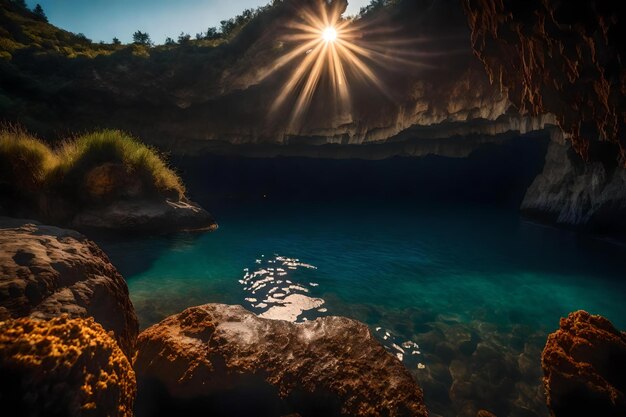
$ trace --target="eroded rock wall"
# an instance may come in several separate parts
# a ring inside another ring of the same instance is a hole
[[[621,3],[605,1],[526,0],[463,0],[472,34],[472,46],[477,56],[483,63],[492,82],[499,87],[520,110],[529,114],[554,113],[559,126],[570,139],[575,150],[586,160],[602,159],[594,147],[598,141],[607,141],[617,145],[611,159],[620,159],[622,164],[626,164],[626,73],[622,62],[625,57],[626,14]]]
[[[527,191],[521,206],[522,212],[537,219],[564,226],[585,229],[595,232],[613,235],[626,235],[626,169],[614,163],[610,164],[599,162],[585,162],[574,151],[568,142],[553,140],[549,146],[543,171],[534,181]]]

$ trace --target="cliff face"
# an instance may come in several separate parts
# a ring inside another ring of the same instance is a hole
[[[536,178],[527,191],[521,206],[522,211],[529,216],[560,225],[591,230],[595,232],[626,235],[626,169],[614,164],[604,164],[600,162],[584,162],[573,150],[569,143],[553,141],[549,146],[543,172]]]
[[[501,0],[463,0],[472,32],[471,38],[474,51],[487,70],[491,80],[502,89],[522,112],[533,114],[551,113],[555,115],[559,126],[571,140],[574,148],[585,159],[606,159],[597,141],[607,141],[616,147],[608,157],[626,164],[626,100],[626,74],[622,62],[625,57],[624,42],[626,27],[626,15],[621,4],[616,2],[544,0],[531,1]]]
[[[560,328],[549,336],[542,355],[542,364],[544,372],[544,384],[547,392],[549,408],[553,417],[566,417],[578,415],[613,417],[626,415],[626,333],[618,331],[605,317],[590,314],[584,311],[579,311],[570,314],[567,318],[561,318]]]
[[[488,78],[480,62],[472,55],[467,20],[458,0],[401,1],[378,9],[350,24],[359,34],[353,45],[368,48],[368,56],[361,60],[373,77],[364,77],[346,55],[341,59],[347,74],[349,102],[341,112],[337,106],[338,92],[327,86],[332,75],[327,68],[323,70],[309,106],[298,115],[306,123],[294,123],[292,119],[296,98],[303,85],[298,85],[282,107],[272,110],[278,94],[309,53],[303,50],[290,62],[283,65],[281,60],[302,44],[290,40],[292,23],[302,20],[302,10],[325,8],[343,10],[345,1],[287,0],[273,5],[247,24],[234,39],[220,45],[210,45],[199,42],[184,45],[147,48],[136,45],[100,52],[96,58],[67,58],[56,50],[46,50],[45,41],[12,51],[11,59],[0,61],[4,81],[0,93],[12,104],[0,108],[2,119],[16,120],[50,137],[63,131],[90,128],[94,126],[122,128],[138,135],[143,139],[175,152],[185,152],[189,147],[204,148],[196,143],[218,142],[237,145],[267,143],[296,146],[300,144],[358,144],[403,139],[395,136],[409,128],[428,127],[430,131],[425,138],[446,138],[452,135],[496,135],[510,130],[524,132],[539,129],[555,121],[551,118],[522,116],[509,110],[509,99]],[[48,70],[52,65],[59,70],[53,74]],[[461,125],[450,131],[451,122]],[[413,130],[411,138],[422,137]]]
[[[463,135],[504,133],[510,130],[524,132],[556,123],[571,140],[576,151],[586,159],[620,158],[626,164],[624,135],[626,74],[622,67],[625,16],[617,3],[544,0],[520,3],[514,0],[401,0],[374,10],[349,25],[360,33],[354,44],[370,51],[362,61],[372,75],[364,77],[346,57],[343,61],[348,79],[349,102],[343,110],[337,108],[337,91],[327,88],[332,76],[324,69],[306,110],[299,115],[306,123],[292,123],[292,112],[303,83],[294,85],[294,96],[276,111],[272,110],[279,92],[311,51],[303,49],[285,64],[282,60],[303,44],[293,40],[292,22],[302,21],[302,10],[344,10],[346,0],[285,0],[265,9],[225,43],[194,41],[181,45],[153,47],[84,44],[78,57],[62,52],[80,40],[51,26],[30,40],[9,32],[0,61],[0,119],[19,122],[52,138],[63,132],[100,126],[126,129],[165,149],[183,153],[189,148],[207,150],[195,142],[215,142],[231,144],[359,144],[400,139],[396,135],[414,127],[442,127],[435,137],[449,137],[448,123],[461,122]],[[1,20],[10,27],[28,24],[33,19],[2,0]],[[597,145],[598,138],[615,146],[610,157]],[[486,121],[481,127],[471,121]]]
[[[300,324],[260,318],[239,306],[209,304],[190,308],[147,329],[140,335],[138,354],[134,363],[140,387],[137,409],[137,415],[234,415],[261,415],[280,416],[295,413],[305,416],[427,416],[421,390],[401,363],[376,342],[365,325],[347,318],[327,317]]]
[[[544,170],[529,189],[522,205],[522,210],[535,217],[562,225],[610,234],[625,233],[624,214],[626,210],[625,177],[626,155],[626,74],[622,62],[625,57],[624,43],[626,27],[626,10],[616,3],[597,1],[578,1],[544,0],[525,2],[510,0],[463,0],[472,32],[471,39],[476,56],[483,62],[491,81],[500,88],[524,115],[553,114],[557,124],[577,155],[561,142],[554,142],[549,149]]]

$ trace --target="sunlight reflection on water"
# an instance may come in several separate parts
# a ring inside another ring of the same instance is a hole
[[[317,270],[315,266],[302,262],[298,259],[276,255],[266,258],[264,254],[259,259],[255,259],[254,268],[245,268],[243,278],[239,280],[246,295],[244,299],[247,308],[263,318],[300,322],[316,318],[325,313],[326,309],[320,307],[325,303],[324,299],[309,296],[311,289],[319,285],[311,280],[310,271]]]
[[[275,254],[269,258],[262,254],[254,263],[254,267],[243,268],[244,275],[238,282],[242,285],[244,293],[244,303],[247,308],[262,318],[300,323],[327,315],[328,309],[322,306],[326,303],[323,298],[311,296],[311,291],[320,286],[315,280],[316,266],[303,262],[299,259]],[[420,347],[415,341],[403,339],[397,336],[391,331],[378,326],[371,326],[372,334],[381,344],[388,351],[409,369],[425,369],[425,365],[420,361],[421,355]]]

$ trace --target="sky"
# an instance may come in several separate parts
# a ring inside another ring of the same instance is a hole
[[[235,16],[248,8],[254,8],[268,4],[271,0],[26,0],[31,9],[37,3],[41,4],[50,22],[56,26],[75,33],[82,33],[95,42],[104,41],[109,43],[114,36],[125,42],[130,42],[134,32],[138,30],[149,33],[155,43],[162,44],[167,36],[176,39],[181,32],[189,33],[192,37],[212,26],[219,27],[219,22]],[[347,15],[357,14],[362,6],[368,4],[371,0],[349,0]]]

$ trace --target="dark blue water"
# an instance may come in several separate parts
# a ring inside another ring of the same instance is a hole
[[[253,160],[217,158],[188,165],[183,172],[192,197],[211,209],[221,226],[215,233],[149,237],[99,242],[126,278],[142,328],[191,306],[212,302],[240,304],[263,316],[305,320],[324,315],[343,315],[366,322],[383,345],[403,362],[422,386],[431,416],[474,416],[481,408],[502,416],[548,416],[541,381],[540,356],[548,334],[556,329],[560,318],[580,308],[606,316],[619,328],[626,328],[626,247],[522,220],[517,208],[527,186],[542,167],[545,142],[527,140],[477,152],[467,159],[426,158],[379,161],[342,161],[283,159]]]

